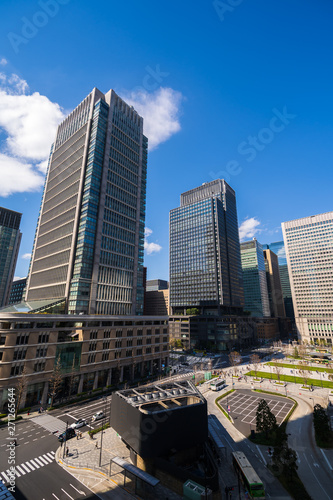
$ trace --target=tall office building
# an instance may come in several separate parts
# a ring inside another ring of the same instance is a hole
[[[286,316],[294,322],[295,318],[290,284],[286,255],[284,243],[283,241],[279,241],[268,244],[263,244],[263,249],[268,249],[272,251],[277,255],[278,259],[280,278]]]
[[[265,262],[266,274],[266,278],[268,291],[271,316],[276,317],[286,317],[284,303],[279,270],[278,259],[275,253],[268,249],[265,250],[263,250]]]
[[[22,235],[19,229],[22,214],[2,207],[0,207],[0,308],[8,304],[19,250]]]
[[[244,309],[250,312],[252,316],[259,317],[270,317],[270,311],[269,300],[266,277],[266,273],[263,249],[261,244],[254,237],[253,240],[241,243],[241,263],[243,272],[244,294],[245,304]]]
[[[297,332],[300,339],[307,342],[332,344],[333,330],[333,211],[322,214],[303,218],[282,223],[282,228],[287,260],[296,321]]]
[[[26,285],[26,278],[22,278],[14,281],[13,281],[12,285],[9,299],[8,303],[9,305],[17,303],[19,303],[22,301],[23,293],[25,289]]]
[[[69,314],[108,314],[117,315],[142,314],[144,293],[143,280],[143,265],[147,156],[147,139],[143,134],[143,119],[112,90],[104,94],[95,88],[59,126],[51,152],[27,285],[25,301],[65,298]]]
[[[181,194],[180,207],[170,211],[170,304],[174,313],[189,308],[199,308],[201,313],[208,312],[219,314],[231,307],[242,308],[244,300],[243,295],[242,278],[235,191],[223,180],[216,180]]]

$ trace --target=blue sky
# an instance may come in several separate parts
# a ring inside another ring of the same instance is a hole
[[[280,222],[332,210],[333,116],[332,84],[333,76],[332,56],[333,34],[331,27],[333,6],[330,0],[311,2],[304,0],[234,0],[216,1],[190,0],[161,2],[129,0],[125,2],[73,0],[2,0],[0,8],[1,23],[0,34],[0,205],[23,212],[21,228],[23,235],[16,276],[26,276],[39,208],[46,160],[58,122],[96,86],[104,93],[112,87],[123,97],[133,102],[146,119],[146,132],[150,140],[146,222],[148,228],[145,263],[148,268],[148,278],[168,279],[168,219],[170,209],[179,206],[180,193],[222,176],[236,191],[242,240],[256,236],[262,243],[282,240]]]

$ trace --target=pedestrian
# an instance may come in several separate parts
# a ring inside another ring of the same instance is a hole
[[[67,446],[66,451],[66,457],[70,456],[69,455],[69,450]]]
[[[79,438],[79,431],[76,435],[77,441]]]

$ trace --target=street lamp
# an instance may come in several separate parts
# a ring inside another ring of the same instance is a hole
[[[308,398],[311,399],[313,404],[313,409],[314,407],[314,399],[311,397]]]
[[[99,466],[101,467],[102,453],[102,449],[103,435],[104,419],[106,419],[106,413],[107,401],[107,397],[103,398],[105,405],[105,415],[102,421],[101,439],[100,452],[99,462]]]

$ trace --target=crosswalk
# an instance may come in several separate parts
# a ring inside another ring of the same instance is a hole
[[[31,421],[36,424],[39,425],[50,432],[55,434],[59,432],[60,433],[64,432],[66,429],[66,423],[61,420],[50,415],[43,415],[32,418]]]
[[[51,451],[37,457],[38,458],[31,459],[19,465],[15,465],[15,474],[18,478],[53,462],[55,457],[55,452]],[[0,480],[5,484],[10,483],[10,477],[12,476],[12,472],[9,469],[0,473]]]

